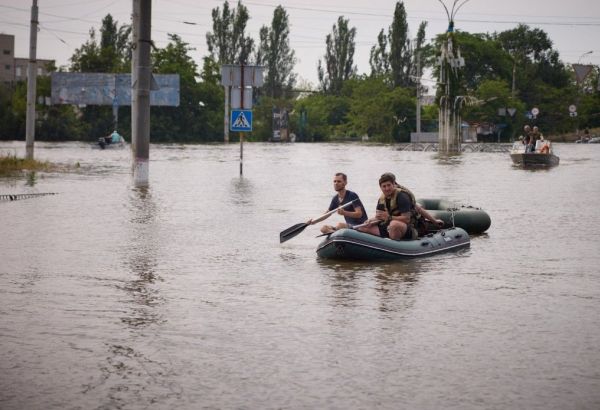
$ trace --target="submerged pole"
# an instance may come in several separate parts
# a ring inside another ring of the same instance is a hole
[[[133,88],[132,97],[132,133],[134,163],[133,172],[135,186],[148,186],[149,172],[149,163],[150,115],[150,90],[152,75],[150,61],[151,29],[151,0],[133,0],[133,13],[139,16],[133,19],[133,30],[137,37],[137,41],[133,44],[135,48],[134,53],[138,58],[134,58],[134,66],[132,72],[132,84]]]
[[[33,0],[31,10],[30,35],[30,46],[28,67],[27,90],[26,130],[26,159],[33,159],[34,155],[35,125],[36,109],[35,105],[36,101],[37,67],[36,53],[37,45],[38,17],[38,11],[37,0]]]
[[[417,71],[416,75],[417,79],[416,100],[416,133],[419,134],[421,133],[421,89],[420,91],[421,85],[421,73],[420,62],[421,52],[417,51],[416,59],[417,65]]]

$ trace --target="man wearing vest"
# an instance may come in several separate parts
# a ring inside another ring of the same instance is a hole
[[[385,173],[379,178],[379,183],[382,194],[378,201],[376,215],[373,220],[374,224],[360,228],[359,230],[379,236],[396,240],[411,239],[415,239],[419,236],[418,227],[423,224],[426,219],[439,226],[443,226],[443,221],[432,217],[428,212],[417,204],[414,196],[410,190],[396,183],[395,176],[391,173]]]
[[[333,182],[336,193],[332,199],[328,211],[333,210],[344,204],[354,201],[353,203],[344,208],[337,211],[338,214],[344,216],[346,223],[338,223],[336,227],[325,225],[321,228],[321,233],[330,233],[338,229],[346,228],[350,225],[356,225],[364,223],[367,219],[367,215],[363,205],[359,197],[356,193],[346,189],[347,182],[347,178],[346,174],[339,172],[335,174]],[[328,215],[315,219],[310,219],[307,223],[310,225],[317,223],[329,217]]]

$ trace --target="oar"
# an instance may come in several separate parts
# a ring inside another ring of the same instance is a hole
[[[286,242],[301,233],[309,224],[305,222],[303,223],[299,223],[290,227],[286,229],[280,233],[280,243]],[[334,209],[315,219],[324,219],[329,216],[341,209],[344,208],[354,202],[356,200],[353,200]]]
[[[380,222],[378,221],[367,221],[367,222],[357,225],[351,226],[353,225],[349,225],[346,229],[350,229],[357,230],[362,227],[368,226]],[[326,233],[321,234],[316,236],[317,237],[327,236],[330,235],[335,232],[335,228],[334,227],[334,231]]]

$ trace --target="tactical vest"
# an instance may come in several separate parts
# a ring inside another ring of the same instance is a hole
[[[420,216],[416,209],[416,199],[413,193],[409,189],[398,184],[396,184],[396,189],[390,201],[390,208],[388,209],[385,196],[381,195],[378,201],[378,210],[382,206],[386,209],[389,215],[394,216],[398,216],[402,214],[398,209],[396,198],[399,193],[404,192],[409,196],[411,204],[410,213],[411,213],[410,220],[410,225],[413,227],[417,227],[417,222]],[[379,225],[388,225],[390,222],[382,221]]]

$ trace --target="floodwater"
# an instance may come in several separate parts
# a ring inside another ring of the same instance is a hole
[[[245,144],[243,178],[239,177],[239,145],[151,145],[150,181],[148,189],[133,188],[129,150],[93,150],[81,143],[36,143],[36,159],[81,166],[72,172],[43,174],[0,180],[0,194],[57,192],[53,195],[0,203],[0,408],[5,409],[443,409],[600,409],[600,145],[556,144],[561,165],[549,170],[529,171],[512,167],[508,153],[469,153],[453,156],[395,150],[394,146],[349,144]],[[487,234],[473,237],[469,250],[396,263],[342,263],[317,259],[318,227],[313,225],[289,242],[279,244],[279,231],[325,212],[332,195],[332,175],[338,170],[349,174],[348,188],[358,192],[372,215],[378,194],[377,178],[390,170],[420,198],[441,197],[486,209],[493,222]],[[24,155],[24,142],[1,142],[0,151]]]

